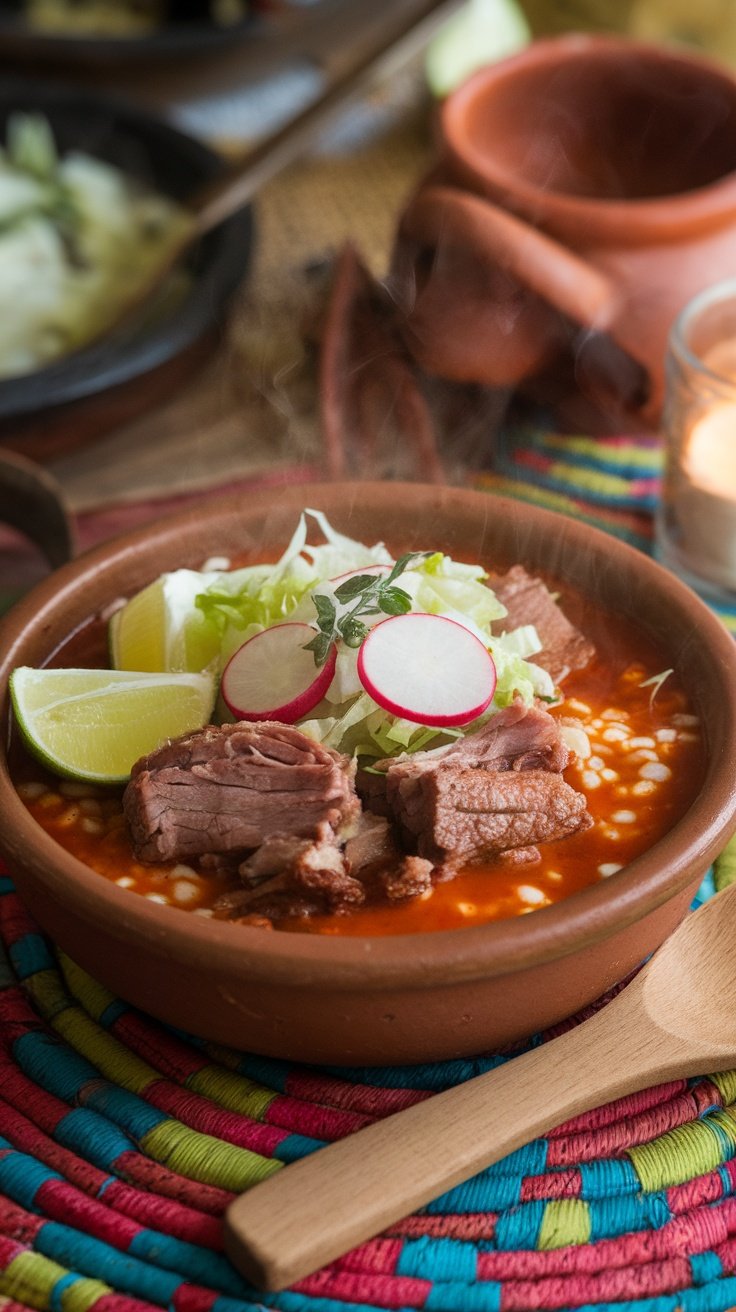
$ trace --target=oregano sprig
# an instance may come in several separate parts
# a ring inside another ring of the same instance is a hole
[[[411,609],[412,599],[404,589],[395,585],[395,581],[414,561],[427,558],[432,552],[411,552],[399,557],[387,577],[371,574],[357,574],[347,579],[335,589],[334,598],[342,605],[355,601],[353,607],[338,618],[337,608],[331,598],[319,593],[313,594],[319,632],[305,647],[314,653],[315,664],[320,667],[326,660],[332,644],[340,639],[349,647],[358,648],[368,634],[368,628],[361,618],[380,613],[390,616],[404,614]]]

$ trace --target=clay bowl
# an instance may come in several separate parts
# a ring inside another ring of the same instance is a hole
[[[252,241],[252,218],[250,209],[242,211],[199,241],[186,262],[192,280],[182,300],[141,325],[122,326],[77,351],[28,374],[0,380],[0,443],[34,459],[49,460],[138,415],[186,382],[211,351],[226,320],[228,305],[248,270]],[[17,111],[41,113],[48,119],[61,153],[76,149],[105,161],[164,194],[182,201],[215,176],[223,164],[212,150],[153,115],[115,99],[78,90],[12,79],[0,81],[0,140],[4,140],[8,118]]]
[[[736,828],[736,804],[731,765],[736,755],[736,643],[691,591],[638,552],[582,524],[527,506],[458,489],[392,484],[331,484],[264,492],[250,506],[237,499],[220,500],[99,548],[61,569],[17,606],[0,626],[0,688],[15,665],[42,665],[71,633],[113,598],[136,590],[166,569],[198,565],[213,552],[281,550],[304,504],[323,509],[336,526],[370,542],[383,537],[397,548],[439,546],[458,556],[500,564],[522,561],[603,602],[614,624],[636,624],[658,642],[689,687],[703,726],[708,758],[702,787],[684,818],[646,854],[614,876],[532,915],[464,930],[381,938],[335,938],[268,932],[197,918],[119,889],[61,850],[29,816],[11,782],[5,745],[0,750],[0,847],[31,914],[67,953],[117,994],[166,1021],[217,1041],[288,1059],[334,1063],[414,1062],[468,1055],[517,1039],[575,1012],[624,977],[666,937],[683,917],[708,865]]]

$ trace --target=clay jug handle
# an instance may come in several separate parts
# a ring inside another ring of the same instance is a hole
[[[402,232],[421,244],[436,247],[444,242],[473,251],[480,262],[495,268],[500,267],[522,285],[541,297],[575,322],[594,331],[607,331],[615,313],[615,294],[611,283],[597,270],[556,241],[486,199],[453,187],[429,184],[421,188],[410,202],[402,219]]]

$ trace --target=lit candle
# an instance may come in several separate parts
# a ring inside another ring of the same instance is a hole
[[[680,523],[683,536],[683,544],[695,570],[704,577],[729,588],[736,589],[736,402],[716,403],[695,421],[685,441],[682,453],[678,494]]]

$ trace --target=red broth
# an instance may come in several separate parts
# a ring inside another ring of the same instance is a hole
[[[468,868],[451,881],[436,884],[431,894],[400,904],[371,904],[343,913],[280,921],[279,930],[338,935],[413,933],[463,927],[526,913],[562,899],[585,886],[612,875],[662,837],[685,812],[698,789],[703,775],[704,748],[685,690],[672,675],[656,690],[641,685],[666,668],[666,657],[629,626],[586,606],[583,627],[596,643],[598,655],[585,670],[571,674],[564,683],[565,701],[551,713],[578,718],[588,731],[593,755],[586,761],[573,761],[564,774],[569,783],[585,794],[595,825],[586,832],[541,847],[542,861],[521,866],[497,861]],[[187,864],[145,865],[135,859],[124,824],[120,792],[89,788],[45,776],[37,764],[19,758],[17,783],[31,813],[55,840],[102,876],[133,892],[198,915],[211,916],[214,901],[238,881],[212,873],[200,874]],[[71,639],[53,664],[93,664],[98,635],[91,631]],[[566,598],[563,607],[574,618],[575,605]]]

